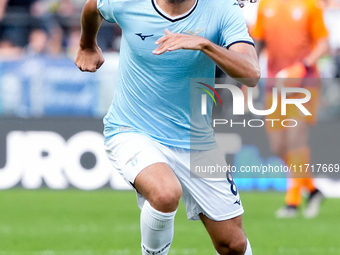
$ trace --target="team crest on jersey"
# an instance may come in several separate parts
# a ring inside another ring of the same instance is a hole
[[[201,29],[191,30],[187,30],[182,32],[182,33],[194,36],[197,36],[198,35],[206,29],[207,28],[199,28]]]

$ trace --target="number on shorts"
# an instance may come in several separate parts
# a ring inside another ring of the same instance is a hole
[[[237,189],[236,185],[230,172],[227,172],[226,177],[227,175],[227,180],[231,186],[230,185],[230,189],[232,193],[232,194],[236,196],[238,192]]]

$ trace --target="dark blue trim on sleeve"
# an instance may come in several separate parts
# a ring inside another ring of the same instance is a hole
[[[228,48],[234,44],[239,43],[245,43],[253,45],[255,48],[255,44],[254,43],[250,41],[240,40],[241,41],[236,41],[231,43],[227,46],[222,46],[224,47],[228,49],[230,49]]]

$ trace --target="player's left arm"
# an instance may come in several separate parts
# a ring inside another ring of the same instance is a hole
[[[323,39],[319,39],[316,43],[316,45],[312,51],[307,55],[303,61],[304,64],[308,67],[315,65],[319,59],[328,53],[329,53],[329,46],[328,39],[326,38],[321,38]]]
[[[187,35],[176,33],[171,33],[167,28],[165,31],[165,35],[156,41],[156,45],[161,45],[153,51],[154,54],[159,55],[167,51],[172,51],[180,49],[193,50],[200,50],[208,56],[225,72],[231,77],[248,86],[252,87],[256,86],[260,78],[260,70],[256,52],[254,46],[250,44],[241,42],[233,44],[227,49],[212,42],[204,37]]]
[[[257,55],[254,46],[248,43],[241,42],[233,44],[227,49],[218,45],[208,41],[206,46],[201,50],[208,56],[226,73],[231,77],[237,80],[243,84],[247,86],[252,87],[256,86],[260,78],[260,70]]]
[[[315,65],[318,60],[323,56],[329,52],[328,33],[327,29],[324,22],[322,9],[315,3],[309,8],[309,13],[308,28],[310,36],[314,42],[314,46],[310,53],[306,56],[303,62],[307,67]]]

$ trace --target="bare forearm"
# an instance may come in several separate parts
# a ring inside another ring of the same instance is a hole
[[[329,52],[329,47],[328,40],[326,39],[322,40],[320,40],[316,45],[312,52],[304,59],[304,63],[308,66],[312,66],[313,65],[323,56]]]
[[[219,46],[211,42],[207,42],[203,48],[202,51],[208,56],[225,72],[231,77],[246,85],[251,87],[256,86],[260,77],[260,71],[255,51],[250,44],[251,49],[250,52],[247,46],[243,53],[241,49],[236,51]],[[244,45],[238,46],[235,45],[235,47],[244,47]]]
[[[256,53],[254,48],[252,45],[245,43],[236,43],[229,47],[229,50],[219,46],[213,43],[204,37],[187,35],[176,33],[172,33],[167,29],[165,29],[165,35],[157,40],[154,44],[159,45],[152,53],[156,55],[160,55],[167,51],[174,51],[179,49],[192,50],[200,50],[213,60],[220,68],[230,76],[235,79],[248,86],[256,86],[260,76],[260,72]]]
[[[83,48],[90,48],[96,45],[96,40],[97,34],[103,20],[103,19],[99,12],[97,8],[97,1],[95,0],[88,0],[85,4],[82,12],[81,21],[81,32],[80,47]]]

